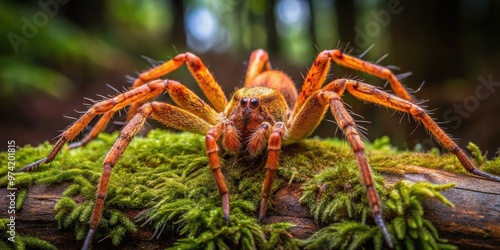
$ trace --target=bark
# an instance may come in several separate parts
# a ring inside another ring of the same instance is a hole
[[[500,244],[500,187],[498,183],[469,175],[458,174],[418,167],[409,167],[405,174],[384,174],[388,186],[403,178],[412,181],[427,181],[440,184],[452,182],[456,182],[456,187],[442,193],[456,206],[451,208],[436,200],[429,200],[424,203],[425,217],[433,223],[440,233],[440,237],[447,239],[453,244],[465,249],[496,249]],[[61,197],[68,184],[62,184],[57,186],[38,185],[31,187],[21,211],[17,211],[15,217],[16,233],[26,234],[47,240],[62,249],[78,249],[82,243],[76,241],[72,229],[58,229],[55,215],[54,206]],[[280,189],[275,193],[273,211],[269,211],[265,223],[281,221],[288,221],[297,225],[289,231],[296,237],[305,239],[320,228],[310,216],[308,208],[297,201],[302,195],[299,184],[293,184]],[[163,249],[173,243],[177,235],[173,232],[169,237],[165,236],[159,239],[150,239],[154,231],[149,227],[138,227],[138,231],[126,237],[125,241],[117,248],[124,249]],[[104,239],[100,244],[93,244],[98,248],[110,249],[112,246],[109,239]],[[8,190],[2,189],[0,193],[1,204],[8,204]],[[132,220],[140,211],[130,210],[125,212]],[[10,217],[6,209],[1,209],[0,218]]]

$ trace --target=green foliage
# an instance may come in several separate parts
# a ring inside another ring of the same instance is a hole
[[[424,213],[421,202],[425,199],[430,198],[436,199],[449,206],[454,206],[442,195],[438,192],[455,187],[454,183],[450,183],[441,185],[433,184],[426,182],[413,183],[413,182],[403,180],[396,183],[389,193],[389,198],[386,202],[387,209],[389,207],[389,212],[395,214],[395,217],[388,223],[388,227],[391,231],[393,235],[393,239],[397,240],[395,249],[454,249],[455,247],[446,243],[446,240],[439,238],[438,232],[430,222],[423,217]]]
[[[307,239],[301,242],[301,246],[307,249],[356,249],[363,245],[369,243],[377,249],[381,249],[383,242],[383,237],[378,227],[366,224],[366,218],[372,215],[367,201],[365,187],[361,184],[356,164],[351,161],[339,161],[334,168],[328,169],[316,175],[302,186],[304,191],[301,201],[309,206],[310,210],[316,221],[328,225]],[[445,240],[440,239],[436,230],[429,221],[423,218],[424,212],[420,201],[429,198],[434,198],[450,206],[454,206],[438,192],[454,187],[453,183],[441,185],[435,185],[427,182],[413,183],[406,181],[397,182],[390,190],[385,191],[383,187],[383,180],[375,171],[374,178],[376,183],[375,187],[382,201],[388,209],[384,210],[385,214],[391,214],[395,215],[391,221],[386,218],[387,225],[394,239],[397,239],[396,248],[402,249],[414,246],[427,249],[454,249]],[[372,153],[370,162],[374,165],[386,164],[393,157],[400,159],[400,155],[406,155],[410,153],[401,153],[391,146],[386,136],[368,146]],[[424,156],[429,157],[426,167],[430,163],[435,164],[433,159],[436,155],[432,153]],[[412,155],[412,160],[422,158],[420,154]],[[388,161],[379,161],[386,158]]]
[[[269,225],[263,225],[259,224],[253,214],[255,207],[253,203],[248,201],[240,200],[231,203],[231,213],[230,217],[231,223],[228,224],[220,208],[214,209],[213,204],[211,205],[197,203],[187,200],[180,200],[169,203],[161,202],[149,210],[146,210],[139,215],[139,219],[145,221],[144,224],[149,223],[153,224],[155,228],[155,235],[160,235],[165,228],[176,229],[181,235],[186,237],[176,242],[171,249],[291,249],[296,248],[295,242],[286,231],[291,225],[287,223],[277,223]]]
[[[468,143],[467,147],[471,152],[474,158],[476,165],[479,166],[483,165],[486,161],[486,154],[482,155],[481,151],[477,145],[471,142]]]
[[[17,194],[16,201],[16,210],[20,210],[26,198],[27,192],[26,190],[22,190]]]
[[[317,221],[326,224],[342,220],[350,220],[354,218],[359,218],[363,224],[366,218],[370,213],[365,188],[360,181],[360,177],[355,162],[349,161],[337,163],[337,168],[328,169],[317,175],[303,185],[304,194],[300,200],[311,208],[311,213]],[[383,194],[383,180],[379,175],[375,175],[377,193]]]
[[[54,208],[54,210],[58,212],[57,213],[55,217],[58,220],[59,224],[59,228],[63,228],[67,227],[70,223],[69,220],[63,222],[63,218],[72,211],[74,211],[76,207],[76,202],[72,199],[68,197],[63,197],[63,198],[59,200],[59,201]]]
[[[37,238],[20,234],[16,232],[16,234],[13,241],[8,241],[4,237],[0,242],[0,249],[5,250],[16,249],[14,250],[34,249],[53,250],[58,249],[48,242]],[[7,232],[9,230],[7,224],[11,221],[7,218],[0,218],[0,233],[6,237],[11,237]]]
[[[396,183],[390,190],[386,202],[388,210],[384,213],[396,215],[390,220],[386,219],[387,226],[395,242],[395,249],[455,249],[453,245],[446,244],[446,240],[440,238],[437,231],[427,219],[423,218],[424,213],[421,202],[428,198],[434,198],[450,206],[454,206],[438,192],[454,187],[454,183],[438,185],[425,182],[415,183],[403,180]],[[359,203],[358,213],[345,213],[352,205],[353,200],[340,202],[335,200],[325,201],[322,196],[316,204],[310,205],[312,214],[314,214],[316,219],[320,218],[320,221],[333,216],[332,223],[300,243],[306,249],[358,249],[364,244],[370,244],[376,249],[381,249],[383,244],[383,238],[379,228],[374,225],[365,224],[365,218],[370,211],[367,202]],[[328,193],[332,190],[320,189],[313,192],[314,188],[305,192],[302,200],[309,201],[310,197],[314,197],[323,192]],[[342,208],[332,213],[329,206]],[[337,194],[346,191],[333,191]],[[318,209],[319,205],[323,209]]]
[[[18,250],[31,249],[36,249],[53,250],[57,249],[57,248],[48,242],[31,236],[16,235],[15,239],[15,243],[13,248],[1,248],[4,249],[14,249]]]
[[[186,213],[181,216],[177,223],[181,224],[180,234],[188,237],[175,243],[172,249],[188,249],[194,246],[199,249],[255,249],[259,246],[263,246],[266,241],[262,228],[257,222],[256,218],[251,218],[240,212],[234,212],[231,216],[232,222],[228,225],[220,209],[214,210],[205,208],[194,207]]]
[[[486,172],[491,173],[498,176],[500,175],[500,155],[493,160],[488,161],[482,166],[482,170]]]
[[[486,152],[484,155],[478,146],[471,142],[470,141],[467,147],[471,152],[474,158],[476,165],[484,171],[496,175],[500,175],[500,155],[498,155],[495,159],[488,161],[486,157]]]
[[[332,139],[320,140],[308,140],[284,147],[281,157],[279,172],[285,179],[289,179],[289,182],[304,182],[310,179],[315,174],[320,172],[338,162],[347,159],[352,160],[351,150],[348,144],[344,141],[337,138],[330,138]]]
[[[108,236],[114,245],[118,245],[128,233],[136,230],[136,223],[127,218],[121,211],[129,209],[144,210],[137,218],[139,225],[152,225],[155,230],[154,237],[160,237],[168,231],[179,233],[180,239],[171,247],[178,249],[204,248],[209,249],[259,248],[264,249],[325,248],[355,248],[371,243],[378,248],[384,244],[379,228],[372,225],[365,190],[359,179],[359,173],[348,144],[340,139],[308,140],[284,147],[277,176],[273,187],[274,191],[291,182],[305,182],[302,201],[309,206],[313,216],[324,228],[308,239],[300,242],[292,238],[287,231],[292,225],[285,223],[262,225],[257,222],[255,214],[258,207],[265,170],[263,157],[251,159],[243,155],[237,157],[222,155],[223,172],[230,190],[231,212],[231,223],[227,224],[222,214],[219,195],[208,166],[203,136],[187,133],[175,133],[153,129],[145,138],[135,137],[114,168],[103,211],[103,216],[95,237],[96,241]],[[451,186],[439,186],[428,184],[400,182],[389,190],[383,191],[383,179],[376,173],[380,171],[401,171],[407,165],[419,165],[445,169],[460,169],[459,163],[451,156],[397,151],[387,138],[382,138],[367,146],[367,155],[375,173],[376,188],[386,206],[384,217],[398,248],[410,243],[442,247],[448,246],[439,238],[435,230],[424,217],[420,203],[422,199],[432,197],[448,203],[438,192]],[[39,167],[36,171],[16,174],[16,186],[20,193],[17,206],[21,206],[27,189],[33,185],[69,184],[55,208],[59,228],[73,228],[76,239],[83,239],[89,227],[88,223],[95,201],[95,192],[102,169],[101,162],[118,135],[115,133],[101,135],[85,147],[71,150],[63,149],[53,163]],[[26,146],[16,152],[16,160],[19,167],[44,157],[51,147],[47,142],[37,147]],[[7,186],[7,173],[3,171],[0,175],[0,185]],[[500,164],[495,160],[484,164],[495,171]],[[6,162],[7,153],[0,153],[0,163]],[[76,203],[75,196],[84,202]]]
[[[388,152],[392,151],[393,152],[397,151],[397,148],[392,145],[390,141],[390,137],[388,136],[383,136],[383,137],[376,139],[372,143],[370,148],[378,150],[382,150]]]
[[[381,232],[377,227],[371,226],[355,221],[343,221],[345,222],[332,224],[323,228],[307,239],[301,242],[301,246],[305,249],[357,249],[361,248],[362,244],[371,239],[373,239],[373,245],[375,249],[381,249],[383,242],[383,238]]]

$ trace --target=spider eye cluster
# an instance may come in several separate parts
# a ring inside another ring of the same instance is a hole
[[[250,98],[250,100],[247,98],[245,97],[240,100],[240,102],[241,106],[245,106],[249,105],[250,108],[257,108],[260,104],[259,99],[257,98]]]

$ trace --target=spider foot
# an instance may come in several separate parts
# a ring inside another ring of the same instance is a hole
[[[393,245],[391,236],[389,233],[382,217],[381,214],[376,214],[374,217],[375,222],[377,225],[381,230],[384,238],[387,244],[390,249],[393,249]]]
[[[224,216],[226,220],[227,224],[230,224],[229,207],[229,197],[227,193],[222,195],[222,208]]]
[[[89,247],[92,241],[93,235],[95,231],[94,229],[90,228],[88,232],[83,245],[81,249],[83,250],[87,250]]]
[[[495,181],[500,182],[500,177],[486,172],[482,171],[478,169],[473,169],[471,172],[476,175],[479,176]]]
[[[47,159],[46,157],[39,160],[25,166],[20,169],[19,169],[15,172],[25,172],[33,170],[39,166],[47,161]]]
[[[72,149],[80,147],[85,145],[86,143],[82,141],[79,141],[70,143],[69,142],[68,149]]]
[[[263,198],[261,200],[259,215],[259,223],[262,223],[264,221],[266,213],[267,205],[267,199]]]

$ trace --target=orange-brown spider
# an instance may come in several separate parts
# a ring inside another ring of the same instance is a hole
[[[105,127],[115,112],[127,106],[131,106],[128,115],[129,120],[103,162],[103,170],[97,191],[97,198],[90,222],[90,228],[83,246],[85,250],[91,242],[93,234],[99,224],[110,177],[113,167],[133,137],[150,117],[163,123],[169,127],[206,135],[206,149],[210,167],[222,199],[223,213],[229,223],[229,193],[221,171],[218,142],[225,151],[235,153],[243,149],[253,156],[258,155],[267,147],[266,173],[263,186],[259,215],[259,220],[264,219],[273,181],[279,164],[279,154],[282,145],[294,143],[305,138],[312,133],[323,118],[329,107],[338,125],[344,133],[352,149],[359,168],[362,183],[366,187],[369,203],[375,222],[381,230],[388,246],[392,247],[392,241],[382,217],[380,200],[374,187],[374,182],[369,164],[364,152],[364,146],[354,121],[343,105],[341,96],[346,90],[357,98],[411,114],[427,128],[445,148],[455,154],[465,169],[474,174],[499,181],[499,177],[478,170],[464,152],[455,143],[412,98],[393,73],[388,69],[344,54],[339,50],[326,50],[319,53],[307,75],[300,93],[298,93],[293,82],[286,74],[272,69],[265,50],[256,50],[251,55],[245,81],[244,87],[236,91],[229,102],[214,78],[198,57],[190,53],[183,53],[166,62],[139,75],[130,90],[109,99],[96,103],[81,117],[63,133],[47,157],[28,165],[19,171],[30,170],[44,163],[51,162],[65,143],[72,140],[97,115],[103,115],[90,132],[81,142],[73,143],[70,147],[82,146],[95,138]],[[332,59],[337,64],[368,73],[387,80],[390,84],[396,95],[389,94],[369,84],[349,79],[336,79],[323,86]],[[179,68],[183,63],[187,65],[212,107],[180,83],[172,80],[157,79]],[[156,101],[148,101],[167,91],[178,106]]]

